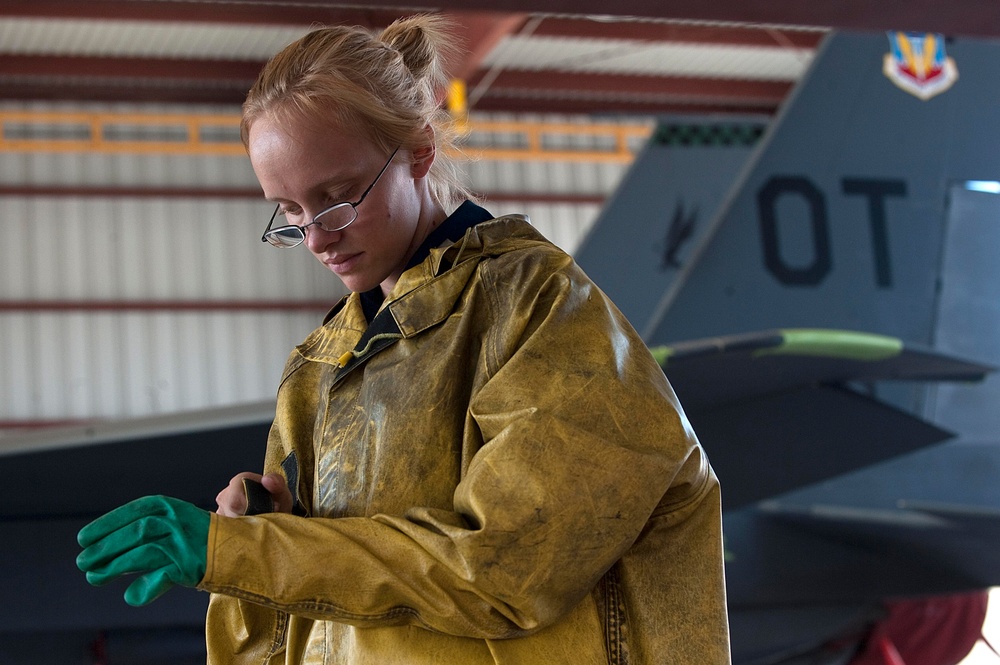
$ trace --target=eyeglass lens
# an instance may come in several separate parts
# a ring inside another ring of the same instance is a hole
[[[354,206],[350,203],[341,203],[320,212],[314,217],[313,222],[326,231],[331,232],[340,230],[351,224],[357,218],[357,212]]]
[[[293,226],[286,226],[272,229],[265,234],[264,239],[272,245],[278,247],[294,247],[303,242],[305,237],[301,229]]]

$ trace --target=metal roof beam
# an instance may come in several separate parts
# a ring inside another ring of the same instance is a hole
[[[198,0],[65,0],[4,0],[0,5],[0,16],[15,17],[94,19],[105,20],[131,20],[200,23],[276,25],[355,24],[373,28],[387,25],[400,16],[410,14],[413,10],[337,6],[332,3],[313,2],[309,3],[254,2]]]
[[[792,88],[792,83],[783,81],[761,81],[625,75],[621,74],[576,73],[545,71],[507,70],[499,74],[484,97],[512,96],[557,99],[587,97],[613,100],[642,99],[678,102],[737,104],[748,106],[759,105],[764,108],[775,108]]]
[[[721,115],[745,117],[752,116],[769,117],[777,111],[778,105],[748,105],[737,99],[729,101],[703,102],[656,99],[619,99],[615,100],[587,98],[555,98],[511,97],[499,96],[481,98],[476,107],[478,111],[533,114],[594,115],[622,115],[645,116],[670,115]]]
[[[88,56],[61,56],[4,54],[0,61],[0,76],[35,77],[145,78],[164,79],[174,79],[178,81],[199,80],[227,80],[253,83],[263,65],[263,61],[192,59],[148,58]]]
[[[586,17],[546,17],[532,34],[536,36],[550,36],[576,38],[632,40],[641,41],[693,43],[707,43],[723,46],[742,46],[783,47],[813,49],[817,47],[826,29],[794,29],[775,27],[724,25],[719,24],[713,25],[605,17],[600,20]]]
[[[240,104],[263,63],[239,61],[43,56],[11,56],[0,57],[0,99],[41,99]],[[636,111],[651,105],[695,104],[722,107],[753,108],[770,113],[780,104],[792,86],[789,82],[575,73],[544,71],[507,70],[500,73],[475,108],[482,110],[503,108],[506,102],[516,99],[546,100],[550,108],[560,100],[575,100],[572,108],[617,108],[622,101],[637,104]],[[470,78],[473,86],[485,74],[481,69]]]

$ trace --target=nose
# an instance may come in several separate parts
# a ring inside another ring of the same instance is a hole
[[[304,243],[310,251],[316,254],[322,253],[332,244],[339,242],[344,230],[334,231],[326,231],[320,224],[314,223],[306,227]]]

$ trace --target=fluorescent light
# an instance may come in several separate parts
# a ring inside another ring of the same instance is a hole
[[[996,194],[1000,194],[1000,182],[996,181],[974,181],[970,180],[965,182],[965,188],[968,190]]]

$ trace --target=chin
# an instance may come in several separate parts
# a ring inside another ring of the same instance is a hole
[[[372,283],[371,280],[367,280],[359,276],[351,276],[343,277],[338,275],[337,276],[345,287],[352,292],[359,293],[366,292],[380,285],[378,282]]]

